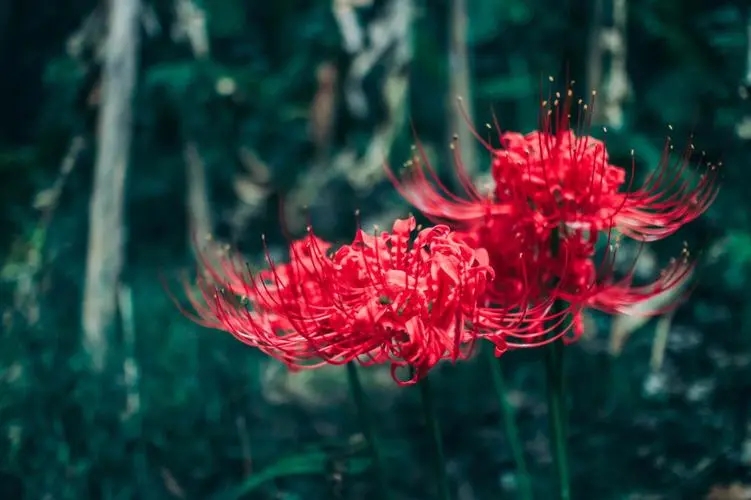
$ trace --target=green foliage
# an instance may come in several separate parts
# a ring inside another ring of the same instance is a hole
[[[225,495],[220,494],[217,500],[238,500],[258,490],[261,486],[274,480],[301,475],[323,476],[331,471],[332,466],[337,459],[323,450],[314,450],[306,452],[280,459],[280,460],[251,476],[239,486]],[[369,460],[365,458],[348,458],[341,466],[341,472],[349,474],[360,474],[367,469]]]
[[[242,36],[246,28],[246,18],[248,10],[248,3],[241,0],[224,0],[211,3],[208,13],[208,29],[212,36],[221,37],[237,37]]]
[[[505,2],[497,2],[490,0],[468,0],[468,10],[470,18],[469,26],[469,40],[473,45],[493,41],[508,25],[524,26],[532,21],[536,6],[528,2],[516,0]]]

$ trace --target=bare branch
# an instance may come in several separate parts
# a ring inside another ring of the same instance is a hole
[[[136,353],[136,331],[132,289],[127,284],[121,284],[118,288],[118,304],[121,316],[124,348],[125,354],[123,364],[124,383],[126,391],[126,402],[124,411],[121,417],[124,421],[138,417],[141,408],[140,389],[140,371]]]
[[[332,4],[332,13],[339,27],[343,42],[343,48],[347,53],[354,54],[362,50],[364,35],[359,23],[355,9],[357,7],[363,7],[372,5],[372,0],[334,0]]]
[[[598,89],[600,97],[600,103],[594,110],[595,115],[593,119],[596,123],[605,124],[615,129],[623,126],[624,114],[623,107],[630,93],[630,83],[627,71],[627,44],[626,35],[627,13],[627,0],[595,0],[594,25],[590,38],[587,74],[588,85],[593,89]],[[603,20],[603,5],[606,1],[611,2],[612,18],[612,24],[606,26]],[[603,72],[603,64],[605,60],[609,61],[607,70]]]
[[[360,155],[354,148],[345,148],[324,164],[318,163],[308,170],[287,198],[286,211],[288,224],[293,231],[301,228],[306,218],[301,216],[301,210],[315,203],[321,191],[334,180],[344,177],[351,187],[361,192],[369,190],[384,177],[383,165],[392,147],[396,135],[403,127],[406,117],[409,80],[406,68],[412,57],[411,29],[414,12],[413,0],[392,0],[383,7],[380,15],[367,24],[368,44],[360,45],[361,49],[355,56],[344,83],[345,101],[350,112],[357,117],[366,117],[370,107],[362,86],[364,79],[378,63],[388,68],[381,87],[383,91],[381,97],[387,109],[387,118],[377,126],[364,153]],[[352,1],[338,0],[334,4],[335,9],[350,9],[356,6]],[[340,29],[355,29],[343,25]],[[342,34],[346,44],[347,35]]]
[[[466,171],[471,175],[477,171],[478,166],[476,162],[476,143],[469,128],[469,124],[465,123],[457,108],[459,105],[464,106],[467,115],[471,121],[474,115],[470,73],[469,54],[467,46],[467,26],[468,18],[466,0],[451,0],[449,58],[449,79],[450,89],[448,110],[450,127],[451,141],[458,141],[459,146],[454,154],[460,155]],[[461,105],[456,102],[457,96],[462,98]]]
[[[185,145],[184,154],[187,170],[187,210],[192,236],[197,237],[197,241],[203,241],[211,235],[213,226],[206,182],[206,175],[204,162],[200,156],[196,146],[193,142],[189,142]]]
[[[409,40],[414,8],[412,0],[391,0],[384,8],[383,14],[370,22],[367,28],[369,45],[364,45],[354,58],[345,81],[345,97],[351,113],[358,118],[364,118],[369,113],[369,107],[363,88],[363,81],[390,48],[394,50],[394,59],[391,65],[401,67],[411,59],[411,46]]]
[[[175,0],[175,22],[172,28],[172,36],[174,41],[179,41],[187,38],[191,46],[193,53],[196,58],[200,58],[207,57],[210,52],[209,40],[207,30],[207,24],[205,12],[193,2],[190,0]]]

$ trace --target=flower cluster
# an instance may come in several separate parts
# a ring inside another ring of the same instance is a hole
[[[669,142],[658,168],[636,187],[633,159],[630,170],[611,164],[605,143],[592,137],[577,135],[571,126],[572,91],[544,103],[540,130],[529,134],[499,133],[500,147],[496,148],[474,133],[491,154],[492,187],[481,192],[469,178],[457,153],[454,164],[465,196],[455,195],[441,183],[420,146],[401,179],[388,169],[388,175],[403,197],[436,225],[428,228],[417,227],[413,217],[395,221],[391,230],[369,234],[360,229],[350,243],[335,249],[308,229],[308,235],[290,245],[288,263],[273,263],[267,252],[267,269],[252,274],[239,256],[226,251],[216,259],[208,252],[201,253],[197,293],[189,293],[197,323],[225,331],[296,369],[356,361],[362,364],[389,364],[398,383],[415,383],[440,361],[467,358],[478,338],[492,341],[498,355],[508,349],[541,346],[559,339],[574,340],[582,333],[581,313],[586,307],[617,314],[685,282],[693,268],[686,251],[651,283],[635,287],[632,271],[616,273],[614,264],[621,237],[648,243],[668,236],[703,213],[716,197],[716,169],[708,164],[694,181],[689,181],[690,150],[674,163]]]

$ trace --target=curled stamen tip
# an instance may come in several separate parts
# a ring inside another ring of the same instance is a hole
[[[548,79],[550,82],[554,82],[554,78],[551,74],[548,78]]]
[[[593,97],[597,95],[597,90],[593,89],[591,92],[591,94]]]
[[[261,235],[261,239],[264,243],[266,240],[266,236],[263,232]]]
[[[361,213],[359,208],[354,211],[354,215],[359,217]]]

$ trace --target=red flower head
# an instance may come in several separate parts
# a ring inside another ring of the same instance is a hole
[[[590,136],[577,136],[571,128],[571,112],[574,91],[569,90],[563,100],[558,93],[552,102],[545,101],[542,105],[541,131],[528,134],[506,133],[499,135],[504,148],[493,151],[492,173],[496,184],[496,197],[503,202],[510,185],[517,199],[521,193],[551,227],[562,225],[592,231],[607,231],[614,229],[630,237],[643,241],[652,241],[666,237],[703,213],[716,197],[717,168],[712,165],[701,165],[703,171],[694,183],[686,179],[693,152],[692,144],[678,161],[671,161],[672,145],[668,139],[660,163],[638,188],[634,188],[634,162],[632,157],[630,184],[626,185],[626,170],[611,164],[605,143]],[[580,113],[587,120],[588,108],[580,102]]]
[[[370,235],[360,230],[352,243],[329,253],[330,246],[312,234],[291,245],[289,263],[277,265],[267,255],[268,269],[256,274],[249,273],[240,264],[239,256],[224,252],[217,264],[203,254],[198,282],[201,295],[188,294],[196,314],[193,319],[202,325],[230,332],[241,341],[257,348],[296,369],[358,361],[364,365],[390,363],[395,380],[401,384],[414,383],[442,359],[460,360],[470,353],[478,326],[491,322],[493,328],[505,326],[495,313],[484,314],[478,303],[493,275],[484,250],[476,250],[461,241],[445,226],[417,230],[414,218],[395,221],[391,232]],[[403,381],[396,376],[399,367],[411,368],[411,375]]]
[[[541,130],[525,135],[513,132],[498,133],[502,148],[496,148],[472,131],[478,139],[492,154],[492,173],[494,185],[486,195],[474,186],[457,154],[455,158],[455,171],[465,195],[457,196],[442,184],[427,159],[423,148],[418,144],[415,157],[406,164],[406,178],[399,180],[388,167],[387,174],[401,194],[418,209],[432,220],[471,230],[495,218],[533,218],[536,225],[548,229],[562,224],[591,231],[616,229],[624,235],[643,241],[653,241],[668,236],[703,213],[715,199],[718,191],[716,183],[718,170],[714,165],[698,162],[701,171],[693,182],[688,179],[694,147],[690,146],[677,161],[671,160],[672,143],[667,141],[660,163],[638,188],[634,188],[635,167],[633,159],[627,184],[626,170],[610,163],[605,143],[590,136],[577,135],[572,128],[571,118],[573,91],[569,90],[563,100],[558,93],[553,100],[542,102]],[[589,108],[578,101],[583,122],[588,122]]]
[[[454,195],[441,183],[418,144],[416,157],[407,164],[407,176],[401,181],[387,168],[389,177],[403,196],[433,221],[451,224],[472,247],[486,249],[496,278],[480,301],[506,311],[517,310],[526,317],[523,328],[517,326],[499,337],[489,333],[498,347],[527,347],[545,344],[571,331],[575,338],[581,333],[579,315],[583,307],[594,307],[611,313],[630,310],[630,306],[685,283],[693,268],[685,257],[671,265],[653,284],[641,287],[633,287],[632,272],[615,279],[613,251],[606,251],[602,262],[596,263],[595,250],[598,239],[604,232],[610,245],[613,231],[644,242],[660,239],[673,233],[705,211],[716,196],[716,167],[707,164],[693,182],[687,180],[692,148],[677,162],[672,162],[668,153],[673,149],[669,142],[658,168],[637,188],[633,189],[635,175],[633,159],[629,176],[623,168],[612,164],[604,142],[575,132],[571,124],[573,94],[570,90],[562,99],[560,95],[542,104],[541,129],[528,135],[498,132],[502,147],[495,148],[474,133],[492,155],[492,186],[484,193],[475,187],[463,167],[459,155],[455,156],[456,170],[464,196]],[[588,107],[578,101],[582,122],[588,121]],[[550,303],[564,303],[543,319],[540,314],[551,311]]]
[[[461,241],[445,225],[418,230],[413,217],[395,222],[391,232],[370,235],[359,230],[352,244],[338,249],[333,258],[340,270],[340,278],[353,295],[346,300],[353,316],[349,334],[361,338],[364,345],[375,340],[376,348],[368,349],[367,358],[360,359],[364,364],[391,362],[393,377],[404,384],[415,382],[442,359],[456,360],[467,356],[473,343],[475,325],[479,324],[481,311],[477,304],[493,274],[484,249],[475,250]],[[400,381],[396,374],[399,367],[409,367],[413,372],[408,379]]]

